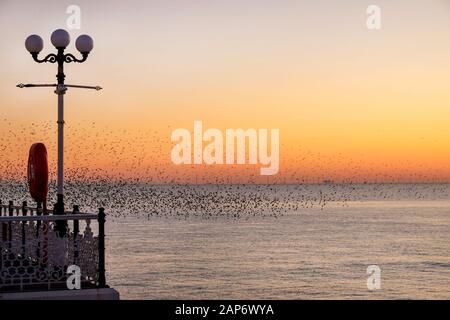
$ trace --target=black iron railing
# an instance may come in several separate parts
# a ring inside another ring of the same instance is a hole
[[[67,289],[67,282],[72,274],[67,272],[70,266],[74,266],[79,272],[81,288],[101,288],[106,287],[105,266],[105,214],[104,209],[100,208],[98,214],[86,213],[81,213],[78,206],[74,206],[74,210],[63,215],[54,215],[52,209],[45,214],[41,206],[29,207],[25,201],[21,206],[16,206],[10,201],[7,205],[0,202],[0,292],[10,292]],[[91,221],[97,221],[97,225],[91,227]]]

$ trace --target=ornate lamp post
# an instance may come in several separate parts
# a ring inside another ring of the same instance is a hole
[[[62,29],[58,29],[51,34],[51,41],[57,50],[56,54],[52,53],[41,59],[37,58],[43,47],[43,41],[41,37],[37,35],[30,35],[25,42],[25,46],[36,62],[41,63],[47,62],[52,63],[57,63],[58,67],[58,72],[56,76],[57,80],[57,84],[19,84],[18,88],[33,87],[56,87],[55,92],[58,96],[58,159],[57,182],[57,195],[56,214],[64,214],[64,161],[63,157],[64,147],[64,101],[63,97],[66,92],[68,87],[101,90],[102,88],[97,86],[95,87],[90,86],[70,85],[65,85],[64,63],[73,63],[71,62],[81,63],[85,61],[93,48],[93,39],[87,35],[82,35],[78,37],[75,44],[77,49],[81,54],[82,58],[78,59],[73,55],[69,53],[63,53],[70,42],[70,36],[68,32]]]

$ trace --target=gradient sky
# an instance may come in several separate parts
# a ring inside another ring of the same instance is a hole
[[[55,165],[56,97],[50,89],[18,89],[14,86],[19,82],[50,83],[55,81],[56,67],[52,64],[36,64],[25,50],[24,39],[34,32],[45,39],[44,53],[51,52],[50,34],[55,29],[65,27],[67,5],[80,5],[82,15],[81,30],[71,30],[72,42],[68,50],[75,52],[74,41],[79,34],[90,34],[96,45],[87,63],[66,66],[66,83],[100,85],[105,89],[99,92],[71,89],[65,97],[66,105],[67,169],[71,179],[106,175],[112,178],[145,178],[164,181],[211,181],[212,177],[223,175],[226,182],[253,179],[267,181],[321,181],[325,179],[348,181],[450,181],[450,1],[440,0],[383,0],[237,1],[13,1],[0,0],[0,35],[2,42],[0,53],[0,177],[22,177],[25,173],[25,163],[30,143],[40,141],[47,144],[53,170]],[[205,128],[280,128],[281,158],[280,174],[276,177],[258,178],[259,166],[199,168],[176,167],[170,163],[170,132],[176,128],[193,128],[193,120],[202,120]],[[382,8],[382,31],[369,31],[366,27],[366,8],[373,3]]]

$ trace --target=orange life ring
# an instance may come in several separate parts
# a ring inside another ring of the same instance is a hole
[[[32,198],[37,202],[45,202],[47,197],[48,191],[48,160],[47,151],[45,145],[41,143],[36,143],[31,146],[29,153],[28,166],[27,174],[28,178],[29,190]]]

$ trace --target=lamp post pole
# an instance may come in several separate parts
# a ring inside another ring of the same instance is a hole
[[[55,92],[58,96],[58,122],[57,120],[58,128],[58,153],[57,176],[57,214],[64,214],[64,95],[67,89],[64,86],[65,75],[64,72],[64,48],[58,48],[58,72],[57,77],[58,85]]]
[[[91,37],[87,35],[82,35],[77,38],[76,43],[76,47],[83,57],[79,60],[73,55],[69,53],[63,53],[70,42],[70,36],[68,32],[62,29],[58,29],[51,34],[51,41],[57,50],[57,54],[49,54],[43,59],[37,58],[43,47],[43,41],[41,37],[37,35],[32,35],[27,38],[25,42],[26,49],[30,52],[34,60],[39,63],[57,63],[58,68],[58,72],[56,76],[57,80],[57,84],[20,84],[17,86],[21,88],[30,87],[56,87],[55,92],[58,96],[58,154],[57,177],[57,202],[55,206],[55,214],[64,214],[64,95],[69,87],[102,90],[99,86],[65,85],[64,63],[73,63],[71,62],[81,63],[85,61],[93,47],[93,41]],[[60,229],[62,234],[65,229]]]

